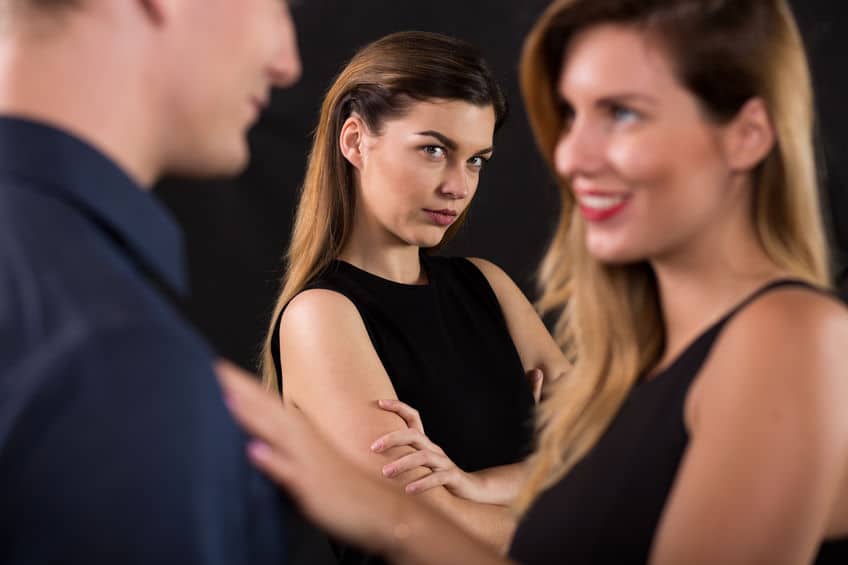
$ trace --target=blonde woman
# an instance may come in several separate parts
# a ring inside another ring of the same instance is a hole
[[[522,83],[530,118],[541,149],[561,181],[563,208],[559,228],[542,267],[542,308],[563,308],[557,336],[575,364],[541,405],[539,445],[516,509],[523,514],[508,555],[523,564],[584,563],[707,563],[832,564],[848,562],[848,379],[843,356],[848,342],[848,311],[828,293],[827,255],[818,207],[812,140],[812,93],[802,43],[785,0],[559,0],[546,11],[527,40],[522,63]],[[235,397],[235,413],[262,441],[250,449],[254,460],[294,494],[310,514],[331,529],[400,563],[503,563],[501,559],[448,527],[426,508],[362,476],[333,485],[334,500],[317,491],[338,457],[312,434],[296,415],[278,408],[245,380],[223,380]],[[353,513],[358,501],[367,496],[372,508],[386,509],[392,520]],[[260,410],[276,422],[273,430],[263,429],[250,413]]]

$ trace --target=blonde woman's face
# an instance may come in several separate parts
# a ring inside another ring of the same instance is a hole
[[[696,244],[718,229],[741,199],[730,180],[732,175],[723,148],[723,128],[707,120],[695,97],[676,80],[668,56],[640,31],[622,26],[606,25],[588,29],[576,36],[565,53],[557,90],[566,118],[553,156],[556,170],[568,183],[577,203],[575,214],[582,216],[588,251],[603,262],[619,263],[657,259],[678,253],[690,253]]]
[[[401,118],[386,120],[379,135],[365,134],[361,147],[362,160],[358,167],[359,189],[356,214],[357,220],[372,236],[388,242],[428,247],[436,245],[442,240],[447,230],[467,208],[476,192],[482,169],[491,156],[495,117],[493,106],[478,106],[462,101],[425,101],[414,103],[409,112]]]

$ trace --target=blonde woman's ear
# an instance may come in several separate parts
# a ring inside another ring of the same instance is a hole
[[[726,132],[726,158],[732,169],[742,172],[752,170],[770,153],[775,143],[775,131],[765,101],[758,97],[748,101],[729,125]]]

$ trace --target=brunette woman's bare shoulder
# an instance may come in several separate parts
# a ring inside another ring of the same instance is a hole
[[[298,328],[308,328],[318,325],[331,327],[335,324],[358,319],[360,314],[353,302],[343,294],[329,289],[307,289],[297,294],[289,303],[283,313],[282,320],[282,326],[286,331]]]
[[[293,391],[300,388],[300,384],[307,382],[313,388],[320,380],[329,385],[338,380],[343,380],[358,367],[373,369],[380,366],[363,321],[355,305],[346,297],[338,292],[322,289],[311,289],[300,293],[290,302],[283,315],[278,338],[283,368],[288,390]]]

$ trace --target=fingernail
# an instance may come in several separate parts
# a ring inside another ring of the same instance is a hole
[[[383,475],[387,477],[391,477],[394,473],[395,472],[394,468],[390,467],[391,466],[387,466],[383,468]]]
[[[380,451],[383,447],[383,443],[381,440],[377,440],[370,447],[372,451]]]
[[[408,485],[405,490],[406,490],[407,493],[413,493],[417,491],[417,486],[413,485]]]
[[[247,448],[249,455],[253,458],[257,460],[263,460],[267,459],[270,454],[270,447],[262,441],[254,440],[249,443]]]

